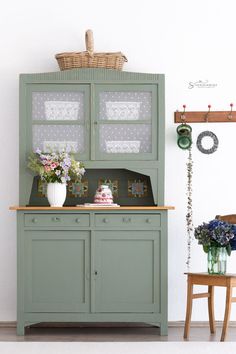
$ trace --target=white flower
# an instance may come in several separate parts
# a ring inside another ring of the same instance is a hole
[[[84,175],[85,171],[86,170],[82,167],[83,168],[79,168],[79,173],[80,175]]]
[[[66,178],[65,177],[61,177],[61,181],[62,183],[66,183]]]

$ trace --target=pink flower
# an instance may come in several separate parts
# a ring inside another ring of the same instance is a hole
[[[50,166],[53,171],[58,165],[58,163],[57,162],[53,162],[53,164],[52,162]]]
[[[45,173],[46,172],[50,172],[51,170],[52,169],[48,166],[44,166]]]

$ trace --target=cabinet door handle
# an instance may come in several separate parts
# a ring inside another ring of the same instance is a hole
[[[108,219],[106,218],[104,218],[103,221],[104,223],[108,223]]]
[[[35,218],[33,218],[32,221],[32,223],[37,223],[37,219]]]
[[[94,275],[98,276],[96,275],[98,275],[98,271],[96,269],[94,272]]]
[[[75,223],[80,223],[80,219],[78,218],[77,217],[75,221],[77,222]]]
[[[145,222],[150,224],[151,222],[152,221],[148,218],[145,220],[147,221]]]
[[[54,217],[53,216],[52,221],[59,222],[62,220],[58,217]]]
[[[94,121],[94,125],[97,125],[99,123],[96,121]]]

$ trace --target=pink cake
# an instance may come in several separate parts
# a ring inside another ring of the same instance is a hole
[[[110,186],[105,185],[100,185],[96,191],[94,198],[94,203],[99,204],[112,204],[113,202],[113,198],[112,193],[109,187]]]

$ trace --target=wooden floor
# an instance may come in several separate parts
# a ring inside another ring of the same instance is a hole
[[[33,327],[27,328],[25,337],[17,336],[15,327],[0,327],[0,342],[64,342],[147,342],[154,341],[158,342],[169,341],[175,341],[179,342],[183,341],[183,325],[170,326],[168,336],[160,336],[159,332],[159,328],[141,324],[139,325],[126,324],[124,325],[120,324],[115,326],[107,324],[103,327],[100,325],[87,326],[86,324],[81,327],[75,327],[71,326],[66,328],[64,327]],[[215,335],[211,335],[208,328],[205,326],[201,326],[197,327],[196,325],[191,328],[189,341],[219,341],[221,333],[221,326],[217,326]],[[228,328],[227,342],[236,341],[236,327],[235,326]]]

